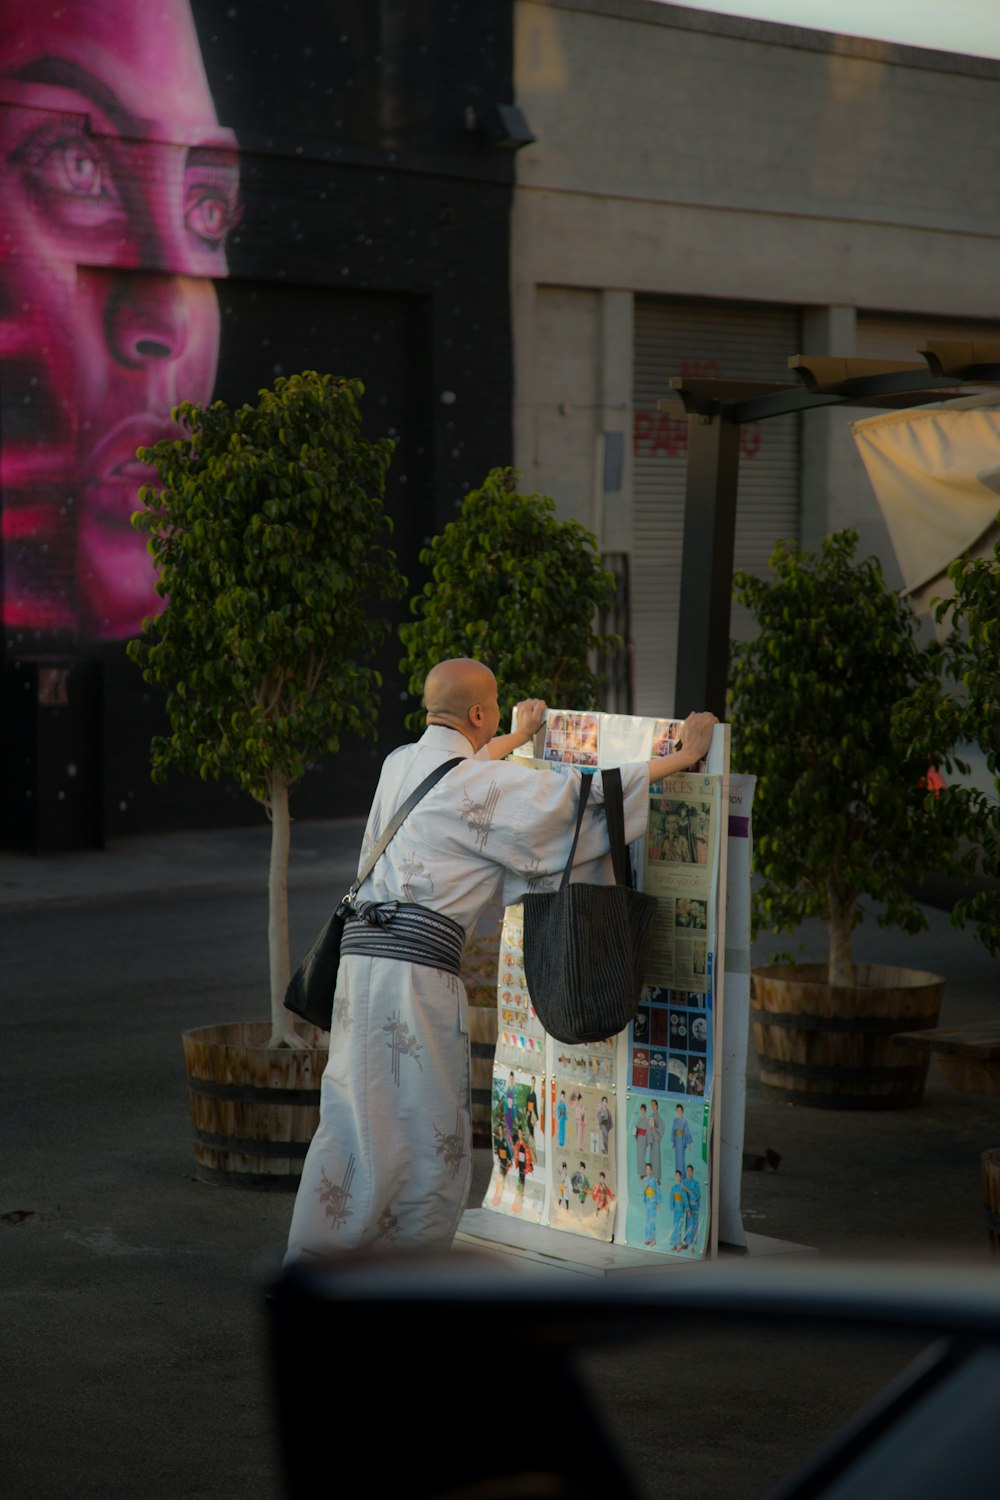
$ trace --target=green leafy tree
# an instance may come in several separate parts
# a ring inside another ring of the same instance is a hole
[[[898,733],[919,736],[930,723],[939,736],[952,736],[979,744],[994,782],[991,789],[950,785],[942,795],[956,803],[970,841],[977,850],[978,873],[986,877],[971,894],[957,901],[951,915],[957,927],[973,922],[975,935],[994,958],[1000,954],[1000,697],[1000,542],[995,545],[992,557],[956,559],[947,570],[953,594],[935,604],[935,618],[949,630],[933,648],[947,691],[926,690],[896,709]]]
[[[859,899],[866,894],[882,907],[877,921],[915,933],[927,923],[912,894],[930,869],[959,873],[969,866],[960,849],[961,807],[927,788],[928,768],[950,764],[954,739],[945,719],[934,715],[941,693],[932,649],[918,643],[911,607],[886,585],[877,560],[854,561],[858,533],[846,529],[827,538],[818,555],[795,551],[780,542],[771,557],[772,578],[765,580],[743,572],[735,574],[735,597],[749,609],[758,627],[754,640],[733,646],[729,697],[733,768],[758,775],[754,804],[754,864],[759,880],[753,896],[753,926],[772,931],[789,931],[809,916],[826,919],[829,935],[828,982],[851,985],[854,978],[850,936],[864,914]],[[919,693],[926,711],[919,737],[900,733],[891,710]]]
[[[399,628],[406,655],[401,666],[409,675],[410,693],[419,700],[426,674],[438,660],[466,655],[486,662],[497,676],[502,719],[523,698],[540,697],[554,705],[583,709],[598,706],[602,679],[591,667],[592,655],[613,649],[619,638],[596,632],[596,611],[609,606],[614,594],[614,580],[601,566],[596,538],[578,523],[557,519],[555,503],[548,495],[518,493],[516,472],[509,468],[492,469],[481,487],[467,494],[459,514],[419,555],[432,577],[411,604],[414,621]],[[423,714],[416,711],[407,717],[411,728],[423,727]]]
[[[399,597],[406,587],[386,542],[391,523],[383,507],[384,483],[393,445],[386,437],[370,443],[360,436],[362,383],[306,371],[259,392],[259,402],[232,410],[220,401],[206,407],[183,402],[173,414],[188,436],[139,450],[139,459],[155,469],[159,482],[139,492],[144,508],[132,517],[159,569],[158,591],[168,602],[127,649],[147,681],[164,690],[171,732],[152,741],[152,779],[162,782],[170,769],[214,779],[229,775],[265,808],[272,824],[268,927],[273,1045],[298,1043],[283,1001],[289,977],[287,871],[290,842],[289,791],[318,756],[337,752],[343,732],[367,737],[375,731],[379,674],[365,663],[390,629],[377,612],[382,600]]]
[[[487,663],[497,677],[501,722],[508,722],[514,705],[527,697],[539,697],[554,705],[583,709],[598,707],[602,681],[590,661],[620,644],[617,636],[600,634],[595,627],[596,612],[609,606],[614,596],[614,579],[601,565],[596,538],[578,523],[557,519],[555,501],[546,495],[518,493],[518,473],[507,467],[489,471],[481,487],[466,495],[459,514],[419,555],[432,577],[410,604],[414,621],[399,628],[406,655],[401,664],[413,697],[420,702],[424,680],[432,665],[443,659],[468,655]],[[463,964],[463,978],[473,1003],[495,1004],[500,923],[472,936]],[[411,729],[423,728],[424,712],[415,710],[406,717]]]

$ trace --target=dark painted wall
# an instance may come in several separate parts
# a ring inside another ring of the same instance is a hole
[[[23,269],[33,255],[35,319],[70,331],[42,383],[52,390],[43,403],[30,359],[6,361],[0,386],[0,443],[4,450],[4,643],[7,662],[42,653],[99,660],[103,666],[105,827],[108,833],[254,819],[261,814],[244,794],[179,778],[155,789],[148,779],[148,738],[163,725],[160,706],[125,657],[125,642],[144,611],[116,593],[129,539],[95,525],[93,501],[122,510],[122,497],[95,481],[85,453],[114,403],[98,406],[94,389],[115,394],[114,415],[153,408],[152,384],[138,388],[146,349],[162,386],[174,370],[172,399],[218,397],[237,404],[282,373],[310,368],[363,378],[368,435],[391,433],[397,444],[386,493],[398,552],[414,593],[422,580],[417,552],[491,466],[510,461],[511,381],[507,254],[512,156],[466,127],[466,116],[512,99],[510,9],[503,0],[366,3],[173,3],[174,30],[160,38],[107,28],[107,51],[119,47],[121,70],[102,81],[125,96],[132,115],[123,120],[103,94],[78,98],[79,79],[65,64],[94,63],[95,0],[75,0],[60,33],[49,36],[12,9],[0,47],[0,122],[4,155],[0,192],[23,246],[20,270],[0,271],[0,332],[24,333]],[[295,794],[298,817],[355,814],[368,795],[384,751],[407,734],[395,636],[380,664],[386,675],[379,745],[346,744],[334,764],[317,768]],[[184,173],[183,244],[160,227],[172,180]],[[177,348],[188,337],[188,369],[157,321],[168,304],[176,309]],[[132,0],[101,0],[98,30],[117,7],[135,27]],[[131,121],[148,107],[133,85],[145,66],[153,128]],[[200,53],[211,97],[191,82],[193,47]],[[65,438],[61,468],[45,467],[56,428]],[[5,766],[30,777],[25,753],[15,747]],[[202,117],[212,109],[221,131],[207,135]],[[63,63],[26,64],[25,57],[54,55]],[[229,184],[238,163],[238,205]]]

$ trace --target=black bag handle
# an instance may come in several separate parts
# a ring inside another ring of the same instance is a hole
[[[568,883],[574,860],[591,787],[591,777],[589,773],[581,774],[581,783],[574,837],[567,862],[560,883],[559,890],[562,891]]]
[[[631,889],[633,885],[631,867],[624,836],[624,815],[621,773],[619,768],[609,768],[601,771],[605,797],[605,810],[612,859],[616,883]],[[568,860],[558,890],[563,890],[568,883],[576,852],[591,787],[592,773],[582,773],[575,832]]]
[[[617,884],[631,889],[634,885],[631,864],[624,836],[624,815],[622,782],[620,768],[614,767],[602,772],[605,795],[605,807],[609,836],[610,847]]]

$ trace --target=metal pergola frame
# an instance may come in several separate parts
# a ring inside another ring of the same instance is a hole
[[[919,346],[920,361],[891,361],[853,357],[794,355],[787,362],[798,383],[670,378],[671,397],[657,403],[659,410],[674,412],[679,401],[688,419],[688,445],[674,713],[678,717],[702,708],[724,718],[729,658],[729,635],[739,458],[739,427],[744,423],[835,405],[903,409],[967,395],[970,387],[1000,385],[1000,342],[931,340]]]

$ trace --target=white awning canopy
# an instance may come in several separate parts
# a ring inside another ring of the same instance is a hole
[[[951,592],[945,574],[950,563],[964,553],[984,556],[1000,537],[1000,395],[992,393],[863,418],[850,424],[890,535],[907,592],[918,609],[928,607],[931,597]]]

